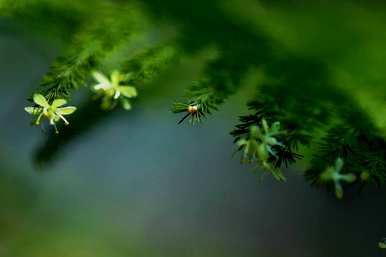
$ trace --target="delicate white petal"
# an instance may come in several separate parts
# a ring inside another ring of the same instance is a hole
[[[119,72],[119,71],[116,70],[112,72],[111,75],[111,84],[114,86],[118,86],[121,80],[122,80],[122,76]]]
[[[58,108],[56,111],[56,113],[59,115],[69,115],[76,111],[77,108],[73,106],[69,106],[67,107]]]
[[[105,84],[101,83],[99,84],[98,84],[94,86],[94,90],[107,90],[111,88],[112,86],[109,84]]]
[[[43,108],[39,107],[25,107],[24,110],[28,113],[34,115],[36,115],[40,113],[41,111],[42,113]]]
[[[93,76],[95,80],[101,84],[110,84],[110,82],[108,78],[103,74],[99,72],[95,71],[93,73],[92,71],[92,76]]]
[[[137,95],[137,91],[135,87],[127,86],[120,86],[118,89],[122,95],[123,95],[129,98],[134,97],[138,96]]]
[[[64,105],[68,102],[64,99],[58,99],[54,100],[51,106],[54,108],[56,108]]]
[[[119,90],[115,91],[114,98],[114,99],[118,99],[120,95],[120,91]]]
[[[43,107],[47,108],[51,107],[50,106],[46,99],[43,95],[39,94],[34,94],[33,99],[35,103]]]
[[[34,110],[34,107],[25,107],[24,109],[27,113],[32,114],[33,114]]]

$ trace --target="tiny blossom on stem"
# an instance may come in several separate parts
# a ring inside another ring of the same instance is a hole
[[[379,248],[384,249],[386,249],[386,238],[382,238],[379,242],[378,244]]]
[[[122,107],[127,110],[131,110],[131,105],[128,99],[138,96],[137,91],[135,87],[123,84],[128,80],[129,76],[122,74],[118,71],[113,71],[110,76],[110,79],[103,74],[95,70],[92,74],[97,83],[93,88],[102,98],[102,102],[101,107],[104,109],[110,109],[114,108],[118,101],[120,102]]]
[[[275,159],[277,158],[276,153],[273,147],[279,147],[283,145],[276,139],[277,134],[278,135],[284,132],[280,130],[280,123],[278,122],[273,123],[270,128],[265,119],[262,119],[261,126],[253,125],[249,127],[249,132],[247,136],[236,141],[236,145],[238,146],[238,150],[242,151],[242,162],[251,163],[256,160],[262,167],[270,171],[275,178],[280,181],[284,181],[285,177],[284,176],[279,169],[275,167],[270,163],[270,159],[274,158]]]
[[[343,188],[341,184],[342,181],[347,183],[351,183],[355,181],[357,177],[353,174],[341,174],[341,173],[344,163],[343,159],[339,158],[337,158],[337,159],[334,166],[331,166],[326,169],[320,176],[321,181],[326,182],[333,182],[334,184],[335,190],[335,194],[338,199],[341,199],[343,196]]]
[[[70,124],[64,116],[69,115],[76,111],[76,107],[73,106],[61,107],[68,102],[64,99],[56,99],[50,104],[44,96],[40,94],[34,94],[33,99],[34,103],[38,106],[33,106],[25,107],[26,112],[32,115],[37,116],[36,120],[34,122],[35,125],[40,125],[42,118],[47,119],[51,125],[55,127],[55,131],[58,132],[56,128],[56,124],[59,120],[63,120],[66,125]]]

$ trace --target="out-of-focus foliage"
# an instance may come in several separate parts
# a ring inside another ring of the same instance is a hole
[[[318,3],[303,1],[203,1],[152,0],[142,1],[105,0],[83,1],[46,0],[42,1],[16,1],[0,1],[0,12],[8,21],[19,23],[31,33],[38,32],[62,39],[66,48],[34,92],[45,96],[51,105],[58,98],[70,99],[73,93],[83,87],[92,87],[91,74],[96,70],[108,75],[117,69],[124,78],[116,86],[130,85],[138,90],[138,102],[153,90],[145,87],[160,74],[169,72],[182,57],[199,55],[206,51],[213,53],[204,66],[202,73],[187,91],[185,99],[174,104],[173,111],[184,114],[193,124],[206,118],[216,110],[231,96],[240,90],[244,79],[252,73],[262,74],[255,82],[255,94],[250,97],[248,105],[250,113],[241,117],[232,134],[243,155],[242,159],[262,165],[281,181],[285,179],[279,168],[288,166],[304,156],[309,165],[304,176],[314,184],[326,183],[328,179],[322,179],[324,172],[334,166],[339,159],[344,163],[338,174],[353,174],[358,178],[355,183],[364,184],[371,182],[381,186],[386,180],[386,79],[384,71],[386,33],[378,28],[386,22],[386,15],[380,11],[382,3],[358,3],[349,1]],[[61,134],[49,136],[46,143],[37,151],[36,158],[41,163],[48,161],[70,140],[91,128],[102,118],[111,114],[99,110],[100,103],[87,99],[73,116],[70,128],[60,128]],[[280,133],[266,140],[266,136],[277,122],[281,124]],[[251,133],[257,129],[260,133]]]

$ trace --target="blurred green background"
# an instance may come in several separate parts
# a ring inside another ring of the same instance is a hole
[[[198,127],[176,126],[177,117],[169,112],[170,105],[199,74],[205,59],[201,53],[184,58],[179,65],[153,82],[151,86],[169,89],[155,91],[150,95],[144,95],[129,113],[120,112],[103,121],[65,146],[57,155],[54,161],[43,170],[35,165],[32,158],[47,136],[44,132],[29,126],[30,117],[23,111],[26,100],[65,43],[58,37],[47,39],[43,34],[26,33],[25,25],[4,18],[0,23],[0,96],[0,256],[19,257],[118,257],[122,256],[165,257],[317,257],[327,256],[368,257],[386,255],[377,246],[379,239],[386,236],[386,209],[385,190],[366,188],[360,195],[356,194],[341,202],[335,200],[332,195],[309,186],[297,170],[287,171],[288,183],[278,184],[267,175],[262,181],[246,167],[239,164],[237,158],[231,158],[234,148],[229,132],[237,121],[237,116],[245,112],[244,102],[251,96],[251,89],[246,88],[228,101],[221,110]],[[216,3],[225,17],[264,33],[291,53],[314,58],[326,63],[334,80],[360,103],[381,128],[385,128],[386,77],[385,73],[386,41],[386,10],[382,3],[372,2],[357,4],[347,1],[338,2],[274,1],[233,0]],[[169,1],[149,1],[153,14],[176,20],[211,3],[203,1],[188,3]],[[181,7],[188,13],[179,13]],[[82,97],[82,91],[75,99]]]

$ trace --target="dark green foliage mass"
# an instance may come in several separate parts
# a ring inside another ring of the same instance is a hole
[[[98,88],[101,95],[115,88],[102,76],[97,87],[91,75],[96,71],[108,76],[115,71],[121,71],[122,82],[138,89],[138,100],[152,94],[153,89],[148,87],[160,74],[167,74],[182,58],[198,56],[203,53],[210,55],[204,64],[200,77],[191,83],[182,101],[175,102],[171,111],[181,114],[180,123],[187,119],[193,124],[201,122],[215,112],[230,97],[242,89],[243,81],[248,75],[256,73],[263,74],[255,83],[254,94],[248,101],[249,112],[242,115],[231,134],[240,153],[242,161],[258,165],[269,172],[278,180],[285,180],[282,169],[301,160],[306,164],[305,178],[313,184],[331,186],[340,198],[343,193],[343,187],[350,183],[383,185],[386,179],[386,130],[383,121],[365,106],[375,98],[378,110],[385,115],[385,86],[380,83],[374,91],[380,92],[378,96],[371,94],[364,100],[352,92],[361,92],[361,86],[339,84],[337,69],[343,63],[344,49],[358,45],[341,46],[333,42],[329,48],[321,44],[314,49],[300,52],[302,39],[292,37],[295,29],[310,31],[307,26],[282,25],[280,18],[290,14],[279,13],[281,2],[274,4],[266,2],[232,1],[227,4],[220,1],[205,1],[149,0],[140,2],[117,0],[79,1],[71,2],[58,0],[32,1],[0,1],[1,14],[7,19],[17,22],[31,33],[43,31],[54,38],[62,37],[65,46],[61,56],[57,58],[34,92],[44,95],[50,103],[59,98],[70,100],[74,93],[84,87]],[[54,158],[63,146],[117,111],[100,111],[98,100],[91,96],[78,106],[78,111],[71,117],[69,127],[59,126],[60,135],[48,135],[45,143],[36,151],[36,162],[46,164]],[[299,7],[311,10],[330,10],[329,6],[299,3],[292,6],[305,20],[310,18]],[[319,32],[323,38],[325,17],[320,18]],[[111,91],[114,95],[113,101],[119,101],[119,91]],[[238,11],[245,12],[245,17],[238,16]],[[361,33],[354,30],[353,37]],[[336,4],[337,13],[342,8]]]

